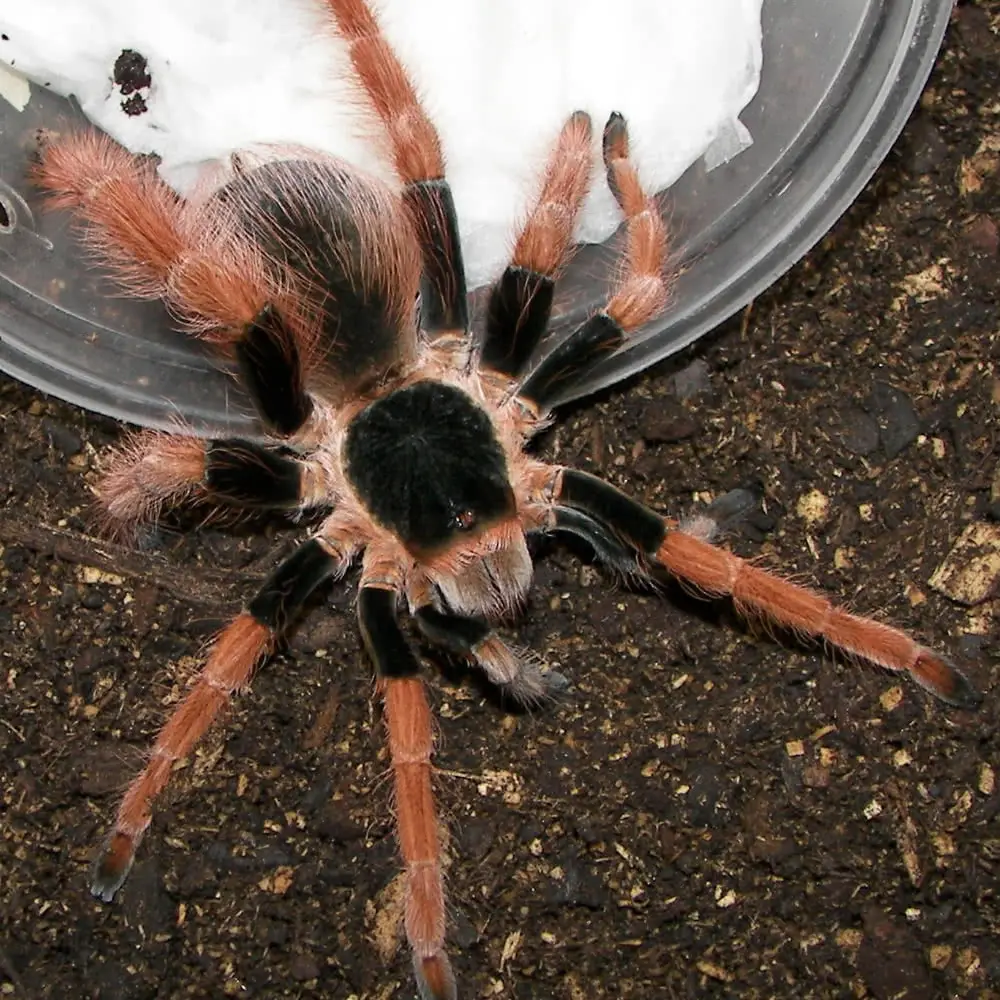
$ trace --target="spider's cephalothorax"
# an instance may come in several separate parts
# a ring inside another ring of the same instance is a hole
[[[93,892],[109,901],[122,885],[174,763],[186,755],[234,693],[239,691],[317,586],[362,560],[357,618],[380,682],[394,779],[398,836],[407,884],[405,928],[424,1000],[452,999],[457,991],[444,947],[446,910],[431,776],[432,722],[417,659],[397,618],[404,607],[430,641],[465,658],[522,703],[542,700],[564,680],[510,649],[490,622],[517,607],[532,578],[526,535],[558,532],[582,538],[611,570],[641,580],[666,571],[708,596],[728,596],[746,613],[913,678],[942,700],[968,709],[978,698],[960,671],[897,629],[855,616],[712,545],[711,516],[678,525],[590,475],[536,461],[523,451],[563,390],[665,308],[668,292],[664,222],[630,162],[626,121],[615,113],[603,129],[605,177],[625,216],[623,265],[603,307],[548,352],[537,351],[549,319],[556,276],[570,249],[574,220],[588,189],[593,159],[591,121],[582,111],[568,117],[549,156],[535,203],[516,238],[510,264],[492,288],[482,329],[471,331],[455,214],[437,134],[365,0],[324,0],[349,50],[355,73],[383,127],[400,186],[397,192],[337,161],[308,151],[237,158],[232,177],[211,196],[182,201],[158,179],[151,166],[96,134],[67,136],[45,148],[35,175],[56,206],[72,207],[88,224],[88,241],[128,291],[165,300],[186,326],[234,358],[268,436],[265,442],[147,433],[136,435],[111,463],[98,491],[108,525],[122,534],[157,516],[164,505],[186,500],[271,510],[316,511],[318,526],[217,639],[200,676],[158,737],[143,771],[128,789],[94,871]]]
[[[358,497],[379,524],[389,529],[414,556],[433,554],[502,519],[512,519],[516,510],[504,451],[487,413],[463,391],[446,383],[427,380],[396,389],[370,403],[350,422],[344,444],[345,471]]]

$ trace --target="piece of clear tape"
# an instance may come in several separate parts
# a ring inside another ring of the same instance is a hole
[[[749,130],[737,116],[722,124],[717,134],[703,154],[703,162],[707,171],[711,171],[727,162],[753,144],[753,138]]]

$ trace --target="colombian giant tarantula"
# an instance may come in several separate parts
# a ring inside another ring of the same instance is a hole
[[[741,610],[912,678],[949,704],[971,708],[978,698],[960,671],[895,628],[853,615],[710,544],[705,518],[685,525],[666,519],[591,475],[537,461],[524,448],[550,418],[551,402],[567,381],[578,378],[664,308],[668,294],[665,225],[631,162],[625,119],[614,113],[603,130],[603,157],[608,183],[625,216],[624,264],[605,304],[533,368],[528,363],[547,326],[556,276],[565,259],[591,171],[592,123],[583,111],[567,119],[550,154],[537,200],[517,236],[510,264],[491,290],[484,330],[471,331],[455,212],[436,131],[365,0],[325,0],[361,84],[384,129],[401,187],[398,192],[327,156],[301,150],[234,160],[233,176],[217,191],[183,202],[158,179],[152,167],[96,133],[71,135],[45,147],[36,176],[54,206],[71,207],[88,223],[88,242],[130,294],[163,298],[188,329],[234,356],[271,444],[144,432],[115,456],[98,490],[110,527],[127,531],[158,515],[163,505],[191,499],[258,509],[326,512],[312,536],[278,567],[241,614],[219,635],[197,681],[159,734],[143,772],[131,783],[93,872],[93,894],[110,901],[127,876],[158,793],[222,708],[243,687],[316,586],[362,560],[357,614],[383,702],[394,783],[398,840],[407,882],[405,929],[424,1000],[453,998],[457,992],[445,947],[446,907],[432,779],[433,726],[418,661],[398,621],[402,604],[431,642],[465,657],[521,703],[545,699],[558,680],[509,647],[487,623],[519,606],[533,578],[526,537],[533,533],[565,533],[584,540],[610,569],[640,580],[664,570],[707,596],[729,595]]]

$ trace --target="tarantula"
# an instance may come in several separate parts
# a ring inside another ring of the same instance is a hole
[[[433,725],[418,661],[399,622],[402,605],[431,642],[466,659],[521,703],[549,697],[560,681],[506,644],[489,623],[518,607],[533,578],[526,538],[533,533],[564,533],[583,540],[612,571],[647,582],[662,570],[707,596],[729,596],[742,611],[912,678],[948,704],[973,708],[979,697],[957,668],[895,628],[838,610],[822,597],[782,580],[711,544],[710,518],[681,523],[662,517],[594,476],[539,461],[525,451],[533,436],[548,423],[556,394],[664,309],[668,296],[665,224],[630,159],[626,120],[616,112],[604,126],[602,148],[607,181],[625,217],[625,259],[606,303],[533,367],[529,362],[549,320],[555,279],[566,256],[591,173],[592,125],[581,111],[565,121],[548,159],[539,194],[516,238],[510,264],[492,288],[482,330],[472,331],[455,213],[437,133],[365,0],[325,0],[334,26],[348,46],[354,71],[383,128],[400,186],[398,191],[330,157],[304,150],[238,157],[231,177],[215,191],[184,201],[159,180],[152,165],[93,132],[70,135],[44,147],[35,176],[54,206],[72,208],[88,225],[88,243],[129,293],[164,299],[187,328],[233,357],[269,436],[269,443],[142,431],[115,455],[97,491],[109,526],[123,533],[157,517],[165,504],[192,500],[254,509],[321,512],[316,530],[274,573],[216,640],[198,679],[160,733],[143,771],[129,787],[93,872],[92,892],[108,902],[123,884],[150,819],[153,800],[222,708],[243,688],[316,587],[361,560],[357,614],[383,702],[395,795],[397,834],[406,880],[405,930],[423,1000],[455,998],[455,982],[445,949],[446,907],[432,779]]]

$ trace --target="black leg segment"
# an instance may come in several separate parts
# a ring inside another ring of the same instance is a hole
[[[305,424],[312,412],[312,402],[305,385],[302,361],[293,335],[278,312],[272,306],[265,306],[235,345],[236,357],[244,383],[261,417],[270,430],[284,437],[292,435]]]
[[[566,384],[578,379],[595,364],[618,349],[624,341],[625,334],[621,326],[606,313],[600,312],[591,317],[578,327],[533,370],[521,384],[517,395],[534,403],[542,410],[547,409],[550,402]]]
[[[569,507],[557,507],[552,530],[556,533],[563,533],[583,541],[590,546],[596,559],[602,564],[625,577],[645,576],[649,570],[639,561],[638,553],[606,524],[586,512]]]
[[[561,506],[570,507],[587,514],[611,532],[612,536],[632,546],[636,551],[653,557],[657,553],[667,533],[666,523],[658,514],[597,477],[571,469],[563,469],[557,502]]]
[[[211,441],[206,450],[204,486],[214,497],[246,507],[276,510],[297,508],[300,504],[302,481],[302,465],[294,459],[254,442],[235,439]]]
[[[422,632],[433,642],[441,647],[459,655],[474,656],[474,649],[491,635],[491,628],[487,623],[479,619],[446,613],[439,610],[431,605],[426,605],[417,609],[414,614],[415,619]]]
[[[306,542],[281,563],[268,579],[257,595],[247,606],[247,611],[255,620],[276,632],[280,632],[293,620],[315,588],[334,573],[341,564],[340,560],[329,552],[319,540],[314,538]]]
[[[481,352],[482,362],[487,368],[512,376],[519,374],[524,368],[546,329],[550,316],[554,292],[554,279],[524,267],[512,265],[507,267],[500,279],[492,289],[488,306],[486,333]]]
[[[364,586],[359,590],[358,605],[358,618],[365,645],[374,663],[378,677],[398,679],[418,675],[420,668],[419,660],[407,641],[398,621],[397,608],[398,596],[395,591],[373,586]]]
[[[403,190],[403,199],[416,225],[423,256],[423,274],[421,284],[421,327],[430,334],[454,330],[467,331],[469,323],[466,281],[453,196],[447,181],[442,178],[411,183]]]

